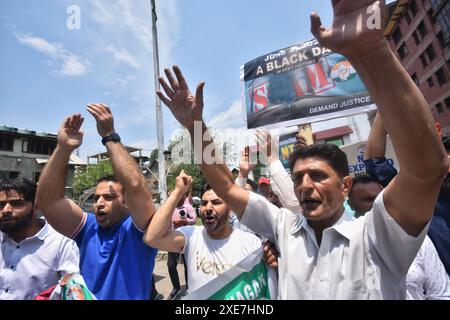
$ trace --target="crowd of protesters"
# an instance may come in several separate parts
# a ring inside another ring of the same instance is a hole
[[[22,178],[0,180],[0,299],[34,299],[57,283],[66,274],[80,274],[90,292],[98,299],[147,300],[155,293],[153,275],[157,250],[169,251],[167,264],[173,288],[169,298],[179,298],[181,288],[176,268],[180,257],[183,261],[189,293],[203,287],[257,250],[263,248],[264,260],[278,276],[277,299],[450,299],[450,138],[439,135],[426,101],[414,82],[398,61],[384,38],[382,30],[356,25],[354,18],[380,1],[333,1],[335,20],[331,29],[325,29],[316,13],[311,15],[311,31],[321,45],[347,57],[366,85],[378,108],[367,145],[365,164],[368,175],[354,178],[349,175],[347,157],[339,147],[331,144],[308,144],[300,135],[290,159],[289,175],[278,158],[276,141],[267,130],[256,131],[256,139],[260,153],[266,155],[268,175],[255,182],[248,177],[255,166],[250,162],[249,146],[241,152],[239,176],[235,179],[224,161],[202,161],[206,150],[214,146],[213,139],[202,139],[200,149],[194,148],[202,172],[208,183],[202,191],[199,214],[203,226],[194,225],[197,217],[192,200],[192,178],[182,171],[168,197],[157,210],[140,169],[124,147],[116,130],[111,110],[105,104],[89,104],[87,110],[96,121],[98,133],[111,161],[114,175],[100,178],[96,185],[93,213],[86,213],[74,202],[63,195],[70,154],[82,144],[84,118],[78,113],[64,119],[58,133],[58,143],[39,180],[39,185]],[[166,77],[159,79],[164,92],[156,92],[179,123],[188,130],[194,145],[194,127],[200,122],[203,136],[209,135],[203,116],[203,82],[198,85],[193,96],[179,66],[164,70]],[[386,135],[391,139],[401,171],[393,168],[385,158]],[[37,218],[37,211],[42,211],[44,219]],[[353,213],[343,207],[347,201]],[[216,160],[222,160],[220,153],[215,152]]]

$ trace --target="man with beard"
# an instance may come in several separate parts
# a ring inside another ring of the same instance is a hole
[[[235,265],[262,246],[261,241],[253,234],[232,227],[229,222],[230,207],[207,185],[201,195],[200,216],[204,226],[184,226],[174,230],[170,227],[172,214],[177,204],[190,189],[193,179],[182,171],[176,179],[176,184],[175,188],[163,205],[159,208],[158,212],[153,218],[144,236],[144,241],[150,246],[170,252],[177,252],[185,254],[187,268],[189,293],[194,291]]]
[[[115,133],[113,117],[109,108],[102,104],[90,104],[87,109],[97,121],[97,129],[108,152],[116,178],[110,176],[102,178],[97,183],[94,199],[94,214],[86,213],[72,201],[64,197],[64,193],[68,161],[71,153],[82,144],[83,133],[80,129],[84,119],[78,114],[66,118],[58,133],[58,144],[41,176],[37,196],[39,205],[50,224],[58,231],[75,240],[80,250],[80,265],[81,273],[90,291],[99,299],[116,299],[125,300],[134,299],[145,300],[150,298],[153,268],[157,250],[146,246],[142,240],[143,231],[147,226],[155,210],[150,192],[145,184],[145,180],[135,161],[120,142],[119,136]]]
[[[280,299],[406,299],[405,281],[406,274],[426,235],[443,178],[448,169],[448,160],[434,128],[433,118],[426,100],[390,48],[383,34],[384,1],[366,0],[332,0],[334,15],[332,29],[325,28],[317,14],[311,14],[311,30],[321,46],[346,56],[364,82],[384,119],[402,170],[377,198],[371,211],[362,218],[349,221],[344,213],[343,203],[351,188],[352,179],[349,175],[346,154],[336,146],[328,144],[308,146],[295,151],[291,157],[291,170],[295,193],[301,207],[301,214],[277,208],[263,197],[247,191],[236,185],[228,168],[221,159],[213,163],[202,156],[211,149],[207,126],[203,120],[203,83],[199,84],[193,97],[180,69],[174,65],[175,78],[170,70],[165,70],[167,80],[159,79],[165,94],[158,92],[159,97],[169,108],[175,117],[189,132],[192,144],[201,142],[202,148],[194,148],[195,156],[201,160],[200,166],[203,174],[219,197],[228,204],[244,225],[275,243],[280,254],[278,262]],[[378,29],[370,24],[374,15],[380,20]]]
[[[25,300],[32,299],[41,292],[56,284],[63,275],[73,273],[79,273],[79,253],[76,244],[71,240],[55,231],[46,221],[37,217],[35,203],[36,183],[23,178],[0,180],[0,241],[1,245],[0,254],[0,300]]]

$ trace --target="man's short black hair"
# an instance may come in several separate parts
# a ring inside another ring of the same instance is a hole
[[[382,186],[380,182],[375,178],[369,175],[361,175],[353,178],[352,187],[349,193],[349,197],[351,196],[353,189],[357,184],[363,184],[376,183]]]
[[[8,194],[13,191],[14,191],[23,196],[25,201],[31,201],[34,206],[37,184],[25,178],[15,178],[13,179],[6,179],[0,180],[0,192],[4,192]]]
[[[101,183],[102,182],[113,182],[120,183],[119,181],[114,175],[110,174],[108,175],[106,175],[101,177],[97,180],[97,184]]]
[[[109,174],[101,177],[97,180],[97,185],[102,182],[113,182],[118,183],[121,187],[122,193],[125,194],[125,188],[120,182],[113,174]]]
[[[347,156],[340,148],[333,144],[326,144],[315,144],[302,147],[296,150],[291,154],[290,159],[290,166],[291,172],[293,172],[293,168],[297,160],[301,159],[305,159],[315,157],[321,159],[326,162],[336,171],[338,175],[342,178],[349,175],[348,164]]]
[[[209,184],[205,184],[202,189],[200,198],[202,198],[205,192],[206,192],[212,189],[210,185]]]

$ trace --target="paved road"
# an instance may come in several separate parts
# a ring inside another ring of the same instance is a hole
[[[172,286],[168,272],[167,263],[167,254],[161,254],[161,251],[157,257],[155,263],[154,273],[155,277],[155,285],[157,290],[163,297],[163,299],[167,299],[172,291]],[[178,273],[183,294],[184,294],[186,289],[185,284],[184,267],[180,258],[180,262],[177,267]]]

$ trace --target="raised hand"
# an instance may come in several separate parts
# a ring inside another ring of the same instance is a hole
[[[296,135],[296,140],[294,146],[294,150],[298,150],[299,149],[307,146],[307,143],[306,138],[299,134]]]
[[[67,149],[74,150],[79,147],[82,143],[83,135],[83,131],[80,129],[84,119],[80,114],[75,114],[70,116],[65,119],[58,132],[58,138],[57,136],[58,145],[62,147]]]
[[[271,133],[266,130],[257,130],[256,133],[256,141],[259,147],[260,155],[267,156],[267,159],[269,163],[278,159],[278,146],[276,141],[272,140]]]
[[[386,45],[386,41],[383,34],[383,28],[386,16],[385,1],[369,0],[332,0],[334,16],[332,27],[328,29],[323,26],[319,16],[315,13],[311,13],[311,31],[321,45],[334,51],[343,54],[348,58],[360,56],[366,53]]]
[[[109,107],[103,104],[88,104],[87,107],[88,112],[94,117],[97,123],[97,129],[99,134],[102,138],[114,132],[114,122],[113,118],[112,113]]]
[[[256,166],[256,162],[255,164],[251,163],[250,159],[249,150],[249,146],[246,146],[241,152],[240,156],[239,171],[240,175],[244,178],[248,178],[248,176],[249,172],[253,170]]]
[[[173,78],[172,72],[168,69],[164,69],[168,82],[168,84],[162,77],[158,78],[160,82],[167,96],[167,97],[160,91],[156,91],[159,97],[168,107],[178,122],[189,130],[194,128],[195,121],[202,121],[203,99],[203,94],[204,82],[201,82],[197,87],[195,96],[192,95],[189,89],[185,79],[180,69],[176,65],[172,67],[177,79]]]
[[[179,190],[180,192],[180,194],[187,194],[191,189],[193,181],[192,177],[188,175],[182,170],[178,176],[176,177],[175,188]]]

